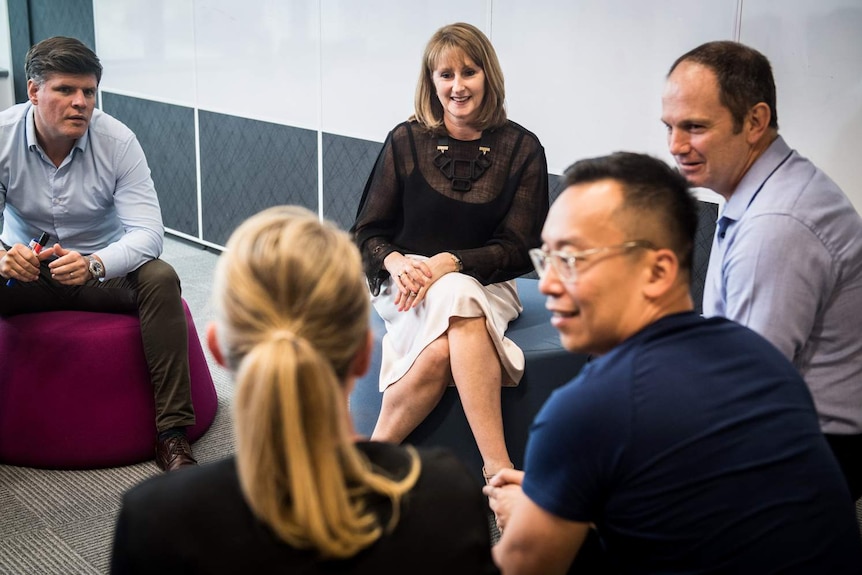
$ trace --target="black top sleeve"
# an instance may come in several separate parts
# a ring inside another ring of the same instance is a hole
[[[375,294],[388,275],[383,265],[384,258],[394,251],[432,256],[443,251],[452,251],[462,260],[464,272],[486,285],[515,278],[531,270],[527,250],[541,244],[540,234],[549,206],[547,165],[544,150],[536,136],[512,121],[493,131],[486,137],[491,144],[492,164],[467,193],[454,191],[451,184],[434,163],[438,138],[425,132],[414,121],[398,125],[388,136],[365,186],[352,232],[361,252],[370,287]],[[449,152],[455,160],[468,161],[476,157],[478,141],[467,142],[449,139]]]

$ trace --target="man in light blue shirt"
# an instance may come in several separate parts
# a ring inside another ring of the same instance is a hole
[[[186,323],[178,277],[171,266],[160,260],[164,232],[158,200],[144,154],[134,134],[123,124],[94,107],[102,69],[97,56],[77,39],[54,37],[33,45],[26,57],[29,101],[0,112],[0,274],[0,315],[56,310],[84,310],[106,312],[138,312],[145,354],[154,387],[157,431],[156,462],[165,471],[195,464],[184,430],[195,421],[190,391]],[[44,233],[51,239],[38,256],[27,244]]]
[[[709,42],[680,57],[670,69],[664,93],[662,119],[668,129],[668,144],[682,174],[695,186],[712,189],[727,200],[716,229],[704,291],[703,314],[724,316],[754,329],[775,345],[799,369],[813,395],[821,427],[849,483],[854,501],[862,495],[862,310],[862,220],[846,196],[828,176],[788,146],[778,132],[775,87],[769,60],[757,51],[736,42]]]

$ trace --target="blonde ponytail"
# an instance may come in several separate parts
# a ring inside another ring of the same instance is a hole
[[[355,356],[366,339],[369,305],[358,252],[347,235],[328,223],[320,223],[310,211],[290,206],[268,209],[244,222],[233,234],[219,263],[215,285],[219,335],[225,357],[235,373],[237,387],[234,407],[237,444],[237,462],[242,490],[253,512],[282,539],[296,548],[316,548],[324,557],[347,558],[372,544],[398,520],[400,501],[419,479],[419,457],[411,451],[411,466],[405,477],[390,478],[375,470],[356,447],[350,433],[343,381]],[[387,526],[363,505],[364,497],[372,492],[388,497],[393,508]]]

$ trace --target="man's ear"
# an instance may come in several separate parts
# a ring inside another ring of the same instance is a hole
[[[660,249],[648,252],[650,266],[648,272],[648,276],[644,286],[644,295],[650,299],[658,299],[673,288],[679,274],[679,262],[674,252],[669,249]]]
[[[747,133],[747,138],[750,144],[754,144],[760,141],[768,131],[771,118],[771,111],[768,105],[763,102],[755,104],[749,111],[744,122]]]
[[[28,98],[33,105],[38,105],[38,100],[37,93],[38,95],[39,85],[32,79],[28,79],[27,84],[27,90]]]
[[[370,328],[367,332],[366,340],[364,344],[360,346],[351,362],[349,375],[357,378],[361,377],[367,373],[370,367],[372,354],[374,345],[374,335]]]
[[[216,362],[221,366],[227,368],[226,362],[218,344],[217,331],[215,322],[210,322],[207,327],[206,335],[207,337],[207,345]]]

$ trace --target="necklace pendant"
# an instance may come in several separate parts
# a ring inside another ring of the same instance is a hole
[[[474,171],[475,175],[474,179],[478,179],[484,172],[487,168],[491,166],[491,159],[487,156],[483,154],[478,157],[474,160]]]
[[[464,193],[469,192],[472,188],[472,183],[470,179],[456,178],[451,179],[451,186],[453,191]]]
[[[454,174],[454,167],[452,164],[452,159],[444,153],[446,151],[440,150],[433,160],[434,165],[450,180]]]
[[[489,155],[492,147],[484,145],[486,136],[484,133],[482,139],[478,147],[479,153],[475,159],[467,160],[453,159],[447,154],[448,148],[448,137],[442,137],[438,140],[437,153],[433,159],[433,163],[451,183],[452,190],[461,193],[469,192],[472,188],[472,183],[480,178],[492,164],[492,160]]]

